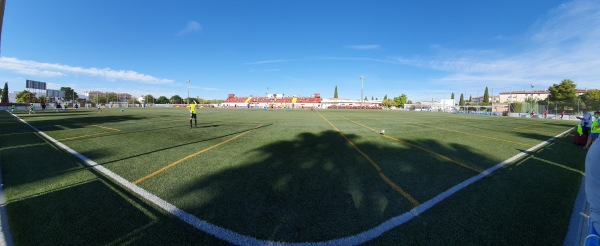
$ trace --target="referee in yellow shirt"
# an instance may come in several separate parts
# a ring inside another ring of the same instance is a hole
[[[193,99],[191,103],[188,107],[190,111],[190,128],[192,128],[192,119],[194,119],[195,127],[197,127],[197,115],[196,117],[197,110],[197,106],[195,101]]]

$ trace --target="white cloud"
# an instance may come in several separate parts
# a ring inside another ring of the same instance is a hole
[[[135,71],[115,70],[108,68],[86,68],[66,65],[53,63],[45,63],[27,60],[20,60],[16,58],[6,57],[0,57],[0,69],[20,74],[43,77],[64,77],[70,75],[80,75],[102,77],[110,81],[117,80],[134,81],[147,84],[165,84],[172,83],[175,81],[168,79],[161,79],[148,75],[139,73]]]
[[[200,31],[202,28],[200,24],[198,22],[194,21],[189,21],[185,27],[177,34],[180,35],[184,35],[191,32]]]
[[[380,45],[372,44],[370,45],[349,45],[345,46],[345,48],[359,50],[371,50],[380,49],[381,47]]]
[[[600,60],[598,56],[600,49],[600,1],[576,0],[562,5],[551,11],[532,25],[525,39],[525,45],[519,53],[507,53],[500,50],[456,50],[448,51],[436,46],[437,57],[429,60],[415,59],[407,62],[407,64],[448,72],[446,77],[439,79],[441,83],[453,82],[458,84],[463,83],[468,84],[490,82],[492,86],[503,85],[543,84],[548,86],[553,83],[557,83],[566,78],[572,79],[578,84],[578,88],[600,88]]]

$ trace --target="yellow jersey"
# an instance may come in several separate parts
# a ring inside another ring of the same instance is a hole
[[[195,103],[193,103],[188,106],[188,107],[191,113],[196,114],[197,112],[197,108]]]

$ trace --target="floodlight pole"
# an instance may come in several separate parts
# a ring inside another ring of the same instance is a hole
[[[509,98],[508,102],[509,108],[509,113],[511,113],[512,95],[512,88],[509,87]]]
[[[492,89],[492,97],[490,103],[491,101],[491,106],[490,110],[492,111],[490,111],[493,116],[494,107],[493,106],[494,96],[493,87]]]
[[[531,85],[532,90],[531,95],[531,109],[533,112],[534,108],[533,110],[534,106],[534,102],[533,97],[534,91],[534,87],[535,86]]]
[[[189,92],[190,80],[187,80],[187,91],[188,89],[187,95],[188,93],[186,100],[188,105],[189,103]]]
[[[365,77],[361,75],[360,77],[361,83],[361,107],[364,106],[364,81]]]

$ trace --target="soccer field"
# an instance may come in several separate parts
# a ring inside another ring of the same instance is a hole
[[[418,244],[471,245],[562,244],[583,174],[585,152],[572,144],[572,128],[578,122],[568,121],[440,113],[375,110],[303,110],[287,111],[248,109],[198,109],[198,128],[190,128],[188,111],[183,108],[127,108],[122,112],[118,110],[36,113],[16,112],[17,116],[40,132],[33,129],[6,112],[0,112],[1,142],[0,162],[10,228],[16,245],[59,244],[223,244],[316,243],[345,245],[365,243],[379,245]],[[67,151],[81,154],[77,158]]]

